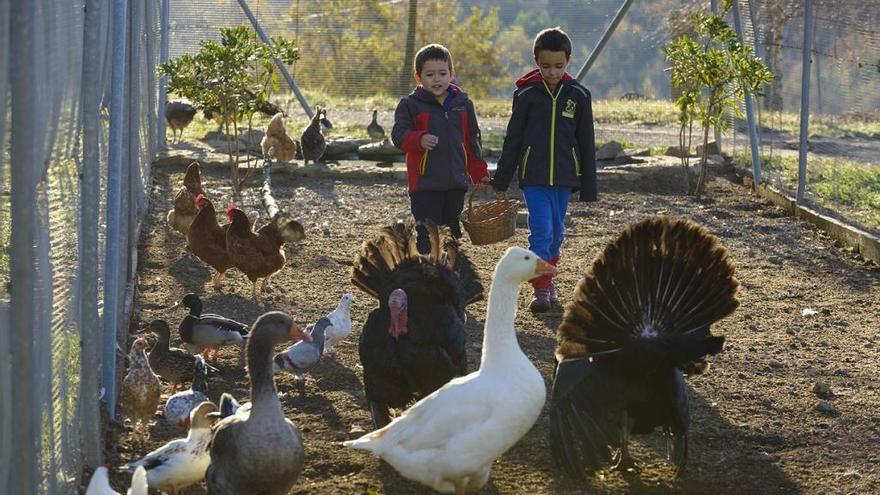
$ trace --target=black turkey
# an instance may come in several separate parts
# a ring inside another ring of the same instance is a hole
[[[416,248],[416,223],[400,223],[383,228],[379,236],[364,243],[354,261],[351,279],[356,286],[379,300],[379,306],[370,313],[362,331],[359,343],[359,353],[364,373],[364,388],[375,426],[379,429],[390,421],[389,408],[401,409],[433,392],[453,378],[467,373],[465,306],[483,297],[483,288],[472,263],[460,249],[458,241],[448,235],[441,240],[438,227],[431,223],[426,224],[431,243],[430,254],[420,255]]]
[[[690,221],[659,216],[632,225],[607,244],[577,286],[558,331],[557,364],[551,398],[551,447],[554,458],[572,477],[583,478],[584,474],[614,463],[619,469],[633,465],[626,448],[630,434],[647,434],[658,428],[667,436],[667,456],[679,473],[686,463],[690,406],[683,372],[703,372],[706,368],[705,356],[720,353],[725,337],[711,335],[709,325],[732,313],[739,304],[735,297],[738,286],[727,250],[706,229]]]

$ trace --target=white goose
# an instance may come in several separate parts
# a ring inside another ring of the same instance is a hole
[[[518,346],[514,325],[519,288],[522,283],[537,276],[555,273],[555,269],[526,248],[510,247],[497,264],[489,294],[480,369],[468,375],[454,379],[410,408],[384,428],[343,444],[348,447],[371,451],[389,463],[405,477],[444,493],[464,494],[468,490],[479,490],[488,480],[492,462],[516,443],[533,425],[538,418],[545,402],[546,392],[543,377]]]

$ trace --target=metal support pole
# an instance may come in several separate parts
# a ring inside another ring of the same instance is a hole
[[[803,41],[800,122],[800,138],[798,172],[797,204],[802,204],[804,197],[807,170],[806,165],[808,148],[809,116],[809,107],[811,64],[811,57],[813,34],[813,0],[805,0],[804,19],[804,36]]]
[[[314,116],[314,112],[311,108],[282,61],[277,58],[274,58],[276,64],[286,80],[289,86],[294,93],[302,107],[310,119]],[[238,0],[238,2],[253,26],[260,39],[267,45],[272,46],[273,44],[260,25],[250,9],[246,0]]]
[[[87,0],[84,27],[81,115],[83,123],[80,210],[79,214],[80,228],[79,237],[80,241],[78,285],[78,307],[81,342],[81,375],[79,399],[81,404],[81,439],[85,464],[91,468],[97,468],[101,461],[101,445],[100,410],[98,406],[98,371],[94,366],[98,362],[99,337],[98,295],[97,291],[98,271],[98,219],[100,187],[100,157],[98,140],[100,124],[100,90],[98,66],[99,43],[98,38],[102,0]]]
[[[755,120],[755,111],[752,95],[746,91],[744,96],[746,109],[747,122],[749,137],[753,170],[753,178],[756,185],[762,183],[762,167],[759,152],[759,146],[758,137]],[[732,7],[734,22],[734,26],[741,42],[744,42],[744,35],[740,10],[738,0],[733,2]]]
[[[714,129],[714,138],[719,154],[723,153],[722,146],[722,134],[717,125]],[[717,0],[710,0],[710,10],[713,14],[718,15],[720,14]]]
[[[624,16],[632,3],[632,0],[625,0],[606,29],[603,33],[599,41],[590,54],[587,60],[578,71],[574,78],[583,83],[583,79],[586,75],[609,39]]]
[[[102,381],[109,417],[115,419],[117,394],[116,385],[116,366],[117,330],[119,321],[120,297],[123,289],[120,282],[120,250],[125,248],[120,244],[122,219],[121,202],[123,168],[126,154],[124,142],[126,106],[125,93],[127,74],[126,66],[128,38],[127,27],[127,14],[128,0],[113,0],[112,44],[113,48],[112,61],[108,172],[107,186],[105,267],[104,284],[104,332],[102,362]]]
[[[167,76],[162,76],[159,81],[159,99],[158,108],[159,116],[157,124],[157,149],[161,150],[165,148],[165,144],[166,122],[164,117],[165,107],[167,96]],[[161,9],[160,32],[160,64],[164,64],[168,62],[169,28],[169,22],[170,0],[162,0]]]
[[[35,246],[37,233],[35,220],[37,171],[41,166],[38,157],[39,112],[34,112],[32,106],[37,94],[35,82],[37,74],[36,68],[37,2],[12,2],[8,29],[11,51],[20,62],[10,71],[11,119],[10,163],[20,165],[11,167],[11,235],[9,247],[10,313],[9,357],[11,374],[11,401],[19,407],[12,433],[12,447],[15,455],[11,456],[10,479],[3,492],[25,495],[37,493],[40,478],[38,471],[40,451],[36,447],[39,416],[32,410],[38,393],[34,382],[38,370],[34,361],[35,337],[36,278],[34,262],[37,256]]]

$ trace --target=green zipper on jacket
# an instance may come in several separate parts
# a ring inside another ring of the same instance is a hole
[[[528,146],[526,151],[523,157],[521,165],[521,179],[525,179],[527,161],[530,153],[531,146]]]
[[[557,83],[557,94],[555,97],[545,81],[543,83],[545,88],[550,96],[552,101],[551,110],[550,151],[550,170],[549,185],[554,186],[554,159],[555,137],[556,106],[557,98],[561,91],[561,87],[562,81]]]
[[[572,154],[575,168],[576,176],[581,176],[579,161],[576,153],[575,148],[572,148]]]

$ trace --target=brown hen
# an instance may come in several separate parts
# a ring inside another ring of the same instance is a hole
[[[214,269],[216,273],[213,277],[213,282],[216,287],[222,282],[225,271],[234,266],[226,250],[226,234],[229,224],[220,227],[216,217],[216,211],[212,202],[200,194],[197,198],[195,203],[199,211],[192,223],[187,234],[187,242],[194,255]],[[244,222],[248,223],[246,215]]]
[[[264,157],[269,157],[270,153],[270,148],[274,148],[274,153],[272,156],[277,162],[288,162],[294,159],[296,148],[296,143],[286,132],[283,122],[283,113],[277,113],[273,117],[268,125],[266,133],[261,142],[262,152]]]
[[[195,205],[195,200],[199,194],[204,194],[201,183],[199,163],[194,161],[188,167],[183,182],[183,186],[178,192],[174,200],[174,207],[167,214],[167,220],[169,225],[175,230],[186,236],[190,226],[198,211]]]
[[[227,213],[230,223],[226,236],[226,250],[233,265],[244,273],[253,284],[253,297],[257,299],[257,280],[264,279],[260,291],[264,291],[270,276],[282,269],[286,260],[282,247],[284,243],[299,240],[305,237],[302,225],[292,220],[286,223],[280,229],[273,220],[255,232],[244,212],[237,208],[231,208]]]

